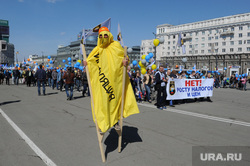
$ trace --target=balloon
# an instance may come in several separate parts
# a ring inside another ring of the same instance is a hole
[[[71,62],[71,58],[69,56],[68,58],[68,62]]]
[[[64,59],[61,61],[64,63],[67,61]]]
[[[77,54],[76,53],[75,58],[78,58],[80,56]]]
[[[138,68],[141,69],[141,67],[138,63]]]
[[[61,65],[58,66],[61,67]]]
[[[225,68],[224,66],[224,70],[227,70],[226,66]]]
[[[27,60],[28,61],[30,61],[29,57]]]
[[[48,59],[52,58],[50,57],[52,56],[48,56]]]
[[[142,55],[141,59],[145,59],[146,55]]]
[[[160,42],[159,39],[154,39],[153,44],[156,46],[158,46]]]
[[[205,79],[205,76],[201,77],[204,79]]]
[[[17,67],[20,65],[16,64],[16,68]]]
[[[180,66],[176,65],[176,69],[177,68]]]
[[[83,70],[83,66],[80,66],[79,69],[82,70]]]
[[[71,66],[71,62],[68,62],[68,65]]]
[[[153,53],[150,53],[148,54],[150,58],[153,58]]]
[[[46,67],[49,67],[49,65],[46,65]]]
[[[50,60],[51,59],[47,59],[48,63]]]
[[[38,63],[35,64],[38,65]]]
[[[134,65],[132,64],[130,64],[130,66],[132,69]]]
[[[76,66],[80,66],[80,63],[78,62],[77,61]]]
[[[33,63],[36,64],[35,60]]]
[[[150,56],[148,54],[145,58],[148,63],[150,59]]]
[[[139,65],[141,67],[143,67],[144,66],[140,60]]]
[[[130,53],[134,50],[132,48],[128,48],[127,51],[129,53]]]
[[[78,61],[81,65],[81,60],[77,60],[77,63]]]
[[[141,72],[143,75],[146,74],[146,70],[147,69],[143,68],[142,67]]]
[[[159,42],[162,43],[164,42],[164,37],[163,36],[159,38]]]
[[[31,69],[30,65],[29,68],[30,69]]]
[[[144,59],[142,59],[141,62],[145,67],[146,65],[146,60]]]
[[[18,67],[18,71],[19,70],[22,68]]]
[[[68,66],[66,63],[65,65],[66,69]]]
[[[53,64],[53,62],[54,61],[50,60],[50,64]]]
[[[135,60],[131,63],[135,66],[137,65],[137,61]]]
[[[152,70],[154,70],[158,67],[154,64],[151,66]]]

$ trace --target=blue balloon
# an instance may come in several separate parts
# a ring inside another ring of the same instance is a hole
[[[67,61],[64,59],[61,61],[64,63]]]
[[[153,58],[153,53],[150,53],[148,54],[150,58]]]
[[[205,76],[201,77],[204,79],[205,79]]]
[[[50,60],[50,64],[53,64],[53,62],[54,61]]]
[[[66,70],[66,67],[63,69]]]
[[[48,56],[48,59],[52,58],[50,57],[52,56]]]
[[[133,66],[136,66],[137,65],[137,61],[135,60],[132,62]]]
[[[71,62],[71,58],[69,56],[68,58],[68,62]]]
[[[29,68],[30,69],[31,69],[30,65]]]
[[[214,71],[211,72],[214,73]]]
[[[16,64],[16,68],[17,67],[20,65]]]
[[[238,76],[241,77],[241,75]]]
[[[76,66],[80,66],[80,63],[78,62],[77,61]]]
[[[46,67],[49,67],[49,65],[46,65]]]
[[[71,62],[68,62],[68,65],[71,66]]]
[[[82,70],[83,70],[83,66],[80,66],[79,69]]]
[[[66,69],[68,66],[66,63],[65,65]]]
[[[237,77],[238,77],[238,74],[234,75]]]
[[[145,59],[148,63],[150,59],[150,56],[148,54],[145,58]]]
[[[199,75],[202,76],[204,74],[202,73]]]
[[[138,68],[141,69],[141,67],[138,63]]]
[[[224,67],[224,70],[227,70],[227,67]]]
[[[57,71],[59,74],[60,70],[60,69],[58,69]]]
[[[38,65],[38,63],[35,64]]]
[[[26,63],[27,62],[24,62],[24,66]]]
[[[242,74],[242,77],[245,77],[245,74]]]

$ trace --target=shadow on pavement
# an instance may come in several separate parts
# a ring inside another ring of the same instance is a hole
[[[123,126],[122,141],[122,146],[121,151],[123,151],[129,143],[140,142],[142,142],[142,140],[138,133],[138,128],[126,126]],[[105,156],[107,159],[108,153],[109,153],[117,149],[118,149],[118,135],[115,129],[111,129],[110,133],[104,142],[104,143],[106,146]]]
[[[58,94],[58,92],[55,92],[51,93],[46,93],[46,95],[49,95]]]
[[[0,106],[13,103],[20,102],[22,101],[20,100],[17,100],[13,101],[9,101],[0,103]]]

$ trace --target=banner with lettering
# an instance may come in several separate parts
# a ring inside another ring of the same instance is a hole
[[[207,97],[211,97],[213,94],[213,87],[214,79],[169,79],[168,82],[166,90],[167,92],[167,100],[183,99],[194,98]]]

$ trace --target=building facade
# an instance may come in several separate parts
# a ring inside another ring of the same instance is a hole
[[[250,13],[244,13],[246,14],[241,14],[218,18],[214,19],[191,23],[174,26],[169,24],[158,25],[156,31],[156,37],[159,38],[163,37],[165,42],[156,47],[156,62],[164,65],[169,68],[174,68],[178,65],[186,66],[186,69],[192,69],[195,64],[196,68],[202,70],[216,70],[227,75],[228,76],[237,72],[240,74],[245,73],[250,73]],[[155,51],[153,45],[152,40],[142,41],[141,50],[141,54]],[[180,33],[185,47],[185,55],[182,51],[182,48],[177,46],[178,38]],[[184,57],[188,60],[185,64],[181,61]],[[227,67],[227,71],[223,69]]]
[[[6,20],[0,20],[0,64],[8,65],[9,66],[14,64],[14,46],[13,44],[9,43],[9,22]]]

